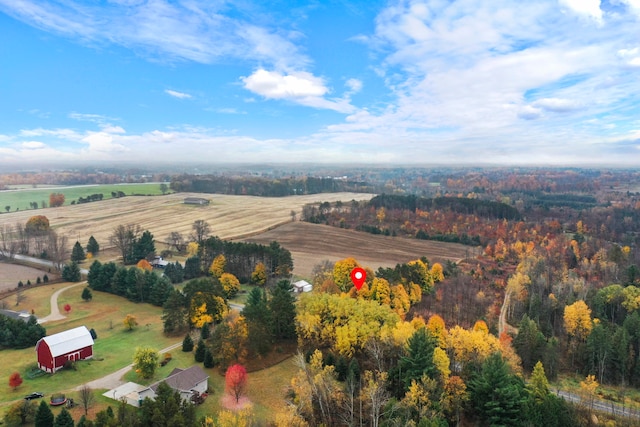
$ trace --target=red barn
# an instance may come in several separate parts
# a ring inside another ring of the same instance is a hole
[[[87,359],[93,357],[93,346],[94,342],[89,330],[84,326],[83,326],[41,338],[36,344],[36,350],[39,368],[49,373],[53,373],[62,368],[67,361],[74,361]]]

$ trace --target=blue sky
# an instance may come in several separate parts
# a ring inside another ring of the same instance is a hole
[[[384,164],[640,165],[640,0],[528,0],[330,1],[303,1],[125,0],[78,1],[70,0],[0,0],[0,165],[115,162],[120,161],[242,163],[339,163]]]

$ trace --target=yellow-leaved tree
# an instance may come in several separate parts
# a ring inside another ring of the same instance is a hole
[[[262,286],[266,283],[267,279],[267,274],[265,265],[261,262],[257,263],[255,268],[251,275],[251,282],[260,286]]]
[[[188,243],[186,251],[188,257],[193,257],[197,255],[198,255],[199,250],[199,246],[197,242],[192,242]]]
[[[229,273],[224,273],[220,276],[219,281],[223,288],[224,293],[227,298],[231,298],[236,295],[240,288],[240,283],[238,279],[233,274]]]
[[[585,341],[591,331],[593,326],[591,318],[591,310],[583,300],[579,300],[574,303],[565,307],[563,319],[564,319],[564,325],[567,332],[571,337],[579,341]]]
[[[444,274],[442,265],[439,263],[434,263],[431,268],[430,272],[432,277],[433,277],[434,282],[440,282],[444,280]]]
[[[198,306],[192,307],[191,321],[192,325],[196,328],[202,328],[205,324],[209,324],[213,321],[213,317],[207,313],[207,307],[206,303],[202,303],[202,304]]]
[[[334,282],[340,290],[342,292],[347,292],[353,287],[353,283],[351,280],[351,273],[353,269],[360,266],[354,258],[350,257],[338,261],[334,264],[333,273]],[[371,280],[368,276],[367,281]]]
[[[213,276],[219,278],[225,273],[226,263],[226,259],[223,254],[219,254],[219,255],[215,257],[211,264],[209,269],[209,273]]]
[[[445,323],[441,316],[434,314],[429,319],[426,325],[427,329],[431,332],[431,335],[437,338],[439,348],[446,348],[446,335],[447,333]]]

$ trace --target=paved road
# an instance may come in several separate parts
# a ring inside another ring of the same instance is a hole
[[[48,267],[56,268],[55,267],[54,263],[51,261],[38,258],[24,255],[17,254],[13,256],[17,260],[19,260]],[[88,274],[88,269],[80,269],[81,274],[86,275]]]
[[[592,405],[593,410],[619,416],[636,419],[640,419],[640,411],[610,401],[606,401],[598,399],[594,399]],[[560,390],[555,390],[554,393],[565,400],[577,404],[589,405],[589,402],[583,402],[582,398],[578,395]]]

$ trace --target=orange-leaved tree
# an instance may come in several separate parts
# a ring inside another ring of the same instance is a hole
[[[149,262],[145,259],[141,259],[136,265],[137,268],[148,271],[152,271],[153,269],[153,268]]]
[[[240,398],[244,393],[247,385],[247,374],[246,369],[241,364],[235,364],[228,368],[225,377],[225,387],[227,392],[236,399],[236,403],[238,403]]]
[[[58,207],[63,205],[65,201],[65,197],[64,194],[60,193],[51,193],[49,196],[49,206],[52,207]]]

